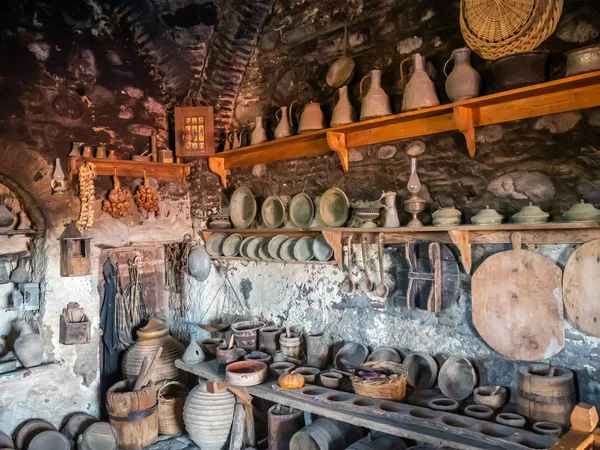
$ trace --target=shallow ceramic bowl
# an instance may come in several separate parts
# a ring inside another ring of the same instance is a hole
[[[281,259],[279,255],[279,251],[284,242],[290,238],[284,234],[279,234],[276,236],[271,238],[269,242],[269,255],[274,259]]]
[[[329,261],[332,257],[334,252],[330,245],[327,242],[324,236],[321,234],[314,239],[313,244],[313,253],[316,259],[320,261]]]
[[[266,380],[267,376],[267,366],[265,363],[258,361],[241,361],[229,364],[226,368],[226,381],[233,386],[252,386],[260,384]]]
[[[281,260],[288,261],[294,260],[295,256],[294,255],[294,249],[295,245],[298,240],[297,238],[291,238],[282,243],[279,252],[279,257]]]
[[[349,209],[350,203],[345,193],[338,188],[331,188],[324,193],[319,202],[319,214],[322,221],[330,228],[340,227],[347,221],[349,214]]]
[[[260,259],[259,250],[265,240],[265,239],[261,237],[257,237],[255,238],[249,242],[246,248],[247,257],[255,259]]]
[[[296,369],[294,373],[302,375],[306,384],[314,384],[316,380],[317,375],[320,373],[320,369],[312,367],[306,366],[304,367],[300,367]]]
[[[272,259],[269,250],[270,239],[265,239],[261,245],[258,251],[259,257],[264,260],[271,259]]]
[[[305,228],[309,227],[314,217],[315,209],[313,202],[306,194],[301,193],[293,197],[289,205],[289,220],[292,225],[297,228]]]
[[[293,249],[295,259],[299,261],[308,261],[314,259],[313,248],[313,243],[314,239],[309,236],[305,236],[297,240],[294,246],[294,251]]]
[[[239,229],[246,229],[251,225],[255,218],[257,211],[257,204],[251,191],[246,187],[239,187],[233,194],[230,201],[230,219],[234,226]]]
[[[241,235],[236,233],[237,234],[232,234],[227,237],[223,243],[222,250],[224,256],[229,257],[234,257],[238,255],[243,238]]]
[[[273,376],[278,377],[284,374],[288,374],[293,370],[295,366],[293,363],[289,362],[275,362],[269,366],[270,371]]]
[[[209,237],[206,242],[206,250],[210,255],[215,257],[223,255],[223,245],[226,239],[227,239],[227,235],[223,233],[212,233]]]
[[[263,223],[269,228],[278,228],[282,225],[284,221],[285,209],[283,204],[279,198],[274,196],[271,196],[266,199],[263,204],[261,210],[261,215]]]
[[[333,62],[326,75],[326,81],[329,86],[336,88],[338,88],[349,83],[354,75],[356,66],[354,61],[351,57],[343,56]]]
[[[239,253],[241,257],[243,257],[248,258],[249,256],[247,252],[247,250],[249,243],[256,238],[251,236],[244,238],[244,239],[240,245]]]
[[[474,389],[473,395],[475,404],[489,407],[493,409],[499,409],[503,407],[506,402],[507,396],[507,389],[501,386],[494,395],[491,395],[497,387],[495,386],[481,386]]]

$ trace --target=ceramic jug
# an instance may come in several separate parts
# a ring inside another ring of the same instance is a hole
[[[39,334],[35,332],[31,323],[24,321],[21,327],[21,331],[19,336],[14,343],[14,350],[17,357],[24,367],[28,368],[40,365],[43,359],[43,339]]]
[[[360,120],[365,120],[373,118],[380,117],[392,114],[391,106],[389,97],[381,87],[381,70],[372,70],[369,74],[362,78],[360,85],[360,93],[362,100]],[[369,77],[371,78],[370,88],[363,98],[363,81]]]
[[[455,101],[470,99],[478,96],[481,88],[481,78],[479,74],[471,65],[470,60],[471,50],[467,47],[455,49],[451,56],[446,62],[444,66],[444,73],[447,78],[445,84],[445,89],[450,100]],[[448,76],[447,67],[451,61],[454,61],[454,68]]]
[[[425,70],[425,58],[418,53],[415,54],[401,62],[400,67],[401,78],[404,88],[404,93],[402,107],[402,111],[407,111],[436,106],[440,104],[433,81],[430,79]],[[414,73],[407,83],[403,69],[403,64],[411,60],[413,61]]]
[[[356,121],[356,115],[353,107],[348,97],[348,86],[343,86],[336,91],[339,99],[333,110],[330,126],[333,127],[352,123]],[[334,95],[334,103],[335,101],[335,93]]]
[[[258,144],[267,141],[267,137],[265,127],[264,129],[263,123],[262,116],[257,116],[256,119],[255,128],[251,135],[251,142],[250,140],[251,145]]]
[[[232,145],[232,149],[236,149],[242,147],[244,144],[244,133],[246,133],[246,130],[240,130],[240,131],[232,133],[233,137]]]
[[[197,342],[198,332],[194,330],[190,332],[190,343],[186,349],[182,357],[183,362],[187,364],[197,364],[205,360],[205,356],[200,346]]]
[[[324,123],[324,115],[322,111],[319,103],[311,102],[305,105],[300,117],[298,128],[298,132],[299,134],[312,131],[320,130],[325,128]]]
[[[396,192],[389,192],[384,192],[380,199],[380,203],[383,207],[382,218],[382,226],[388,228],[400,227],[400,222],[396,205]]]
[[[23,283],[27,282],[28,276],[28,272],[26,268],[27,264],[27,258],[19,258],[18,261],[17,266],[12,272],[10,276],[10,281],[13,283]]]
[[[277,111],[276,116],[279,122],[277,126],[274,131],[274,135],[275,139],[278,139],[291,136],[293,135],[292,121],[292,109],[295,102],[294,100],[288,109],[288,106],[283,106]]]

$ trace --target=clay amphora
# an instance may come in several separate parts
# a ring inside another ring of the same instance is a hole
[[[338,94],[339,99],[333,110],[330,126],[333,127],[347,124],[352,123],[356,121],[356,115],[353,107],[348,97],[348,86],[344,86],[339,89],[335,92]],[[334,95],[334,101],[335,99],[335,93]]]
[[[471,65],[470,60],[471,50],[467,47],[455,49],[450,57],[444,66],[444,73],[447,78],[445,84],[445,89],[448,96],[452,101],[464,100],[476,97],[479,95],[481,87],[481,78],[479,74]],[[453,60],[454,62],[454,67],[451,73],[447,75],[447,64]]]
[[[400,70],[402,82],[404,86],[404,93],[402,107],[402,111],[407,111],[440,105],[433,81],[430,79],[425,70],[425,58],[417,53],[402,61],[400,65]],[[403,69],[403,65],[412,59],[414,72],[408,83],[406,79]]]
[[[307,103],[304,108],[300,117],[298,129],[299,134],[312,131],[320,130],[324,128],[324,115],[321,109],[320,104],[315,102]]]
[[[14,347],[15,354],[24,367],[28,368],[40,365],[43,359],[43,346],[44,348],[43,338],[36,332],[35,332],[31,323],[24,321],[21,327],[21,331],[19,337],[15,340]]]
[[[381,70],[373,70],[361,80],[360,87],[360,95],[363,96],[363,81],[369,77],[371,78],[371,82],[369,90],[362,99],[362,104],[361,109],[360,120],[365,120],[373,118],[380,117],[392,114],[391,106],[389,97],[381,87]]]
[[[257,116],[256,119],[255,128],[251,135],[251,145],[261,143],[267,141],[267,136],[263,124],[262,116]]]

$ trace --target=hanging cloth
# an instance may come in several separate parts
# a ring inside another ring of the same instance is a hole
[[[116,381],[119,373],[119,361],[118,339],[116,319],[115,299],[117,282],[118,268],[108,257],[103,266],[104,286],[104,293],[103,302],[100,315],[100,327],[102,331],[103,349],[101,384],[101,404],[105,406],[106,392]]]

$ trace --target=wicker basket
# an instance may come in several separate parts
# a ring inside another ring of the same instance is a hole
[[[170,435],[180,433],[184,431],[183,414],[183,410],[186,399],[189,393],[189,389],[182,383],[176,381],[164,382],[166,383],[157,391],[158,403],[159,427],[159,433],[162,435]]]
[[[461,0],[460,15],[460,23],[462,35],[469,47],[485,59],[495,60],[508,55],[530,51],[536,48],[555,31],[562,12],[564,0],[494,0],[495,7],[490,6],[490,0]]]
[[[384,399],[396,401],[401,401],[405,398],[408,369],[403,365],[398,363],[387,361],[374,361],[370,362],[366,362],[364,366],[376,369],[384,369],[398,376],[393,378],[373,378],[364,380],[357,376],[352,376],[351,380],[355,393],[373,398]]]

